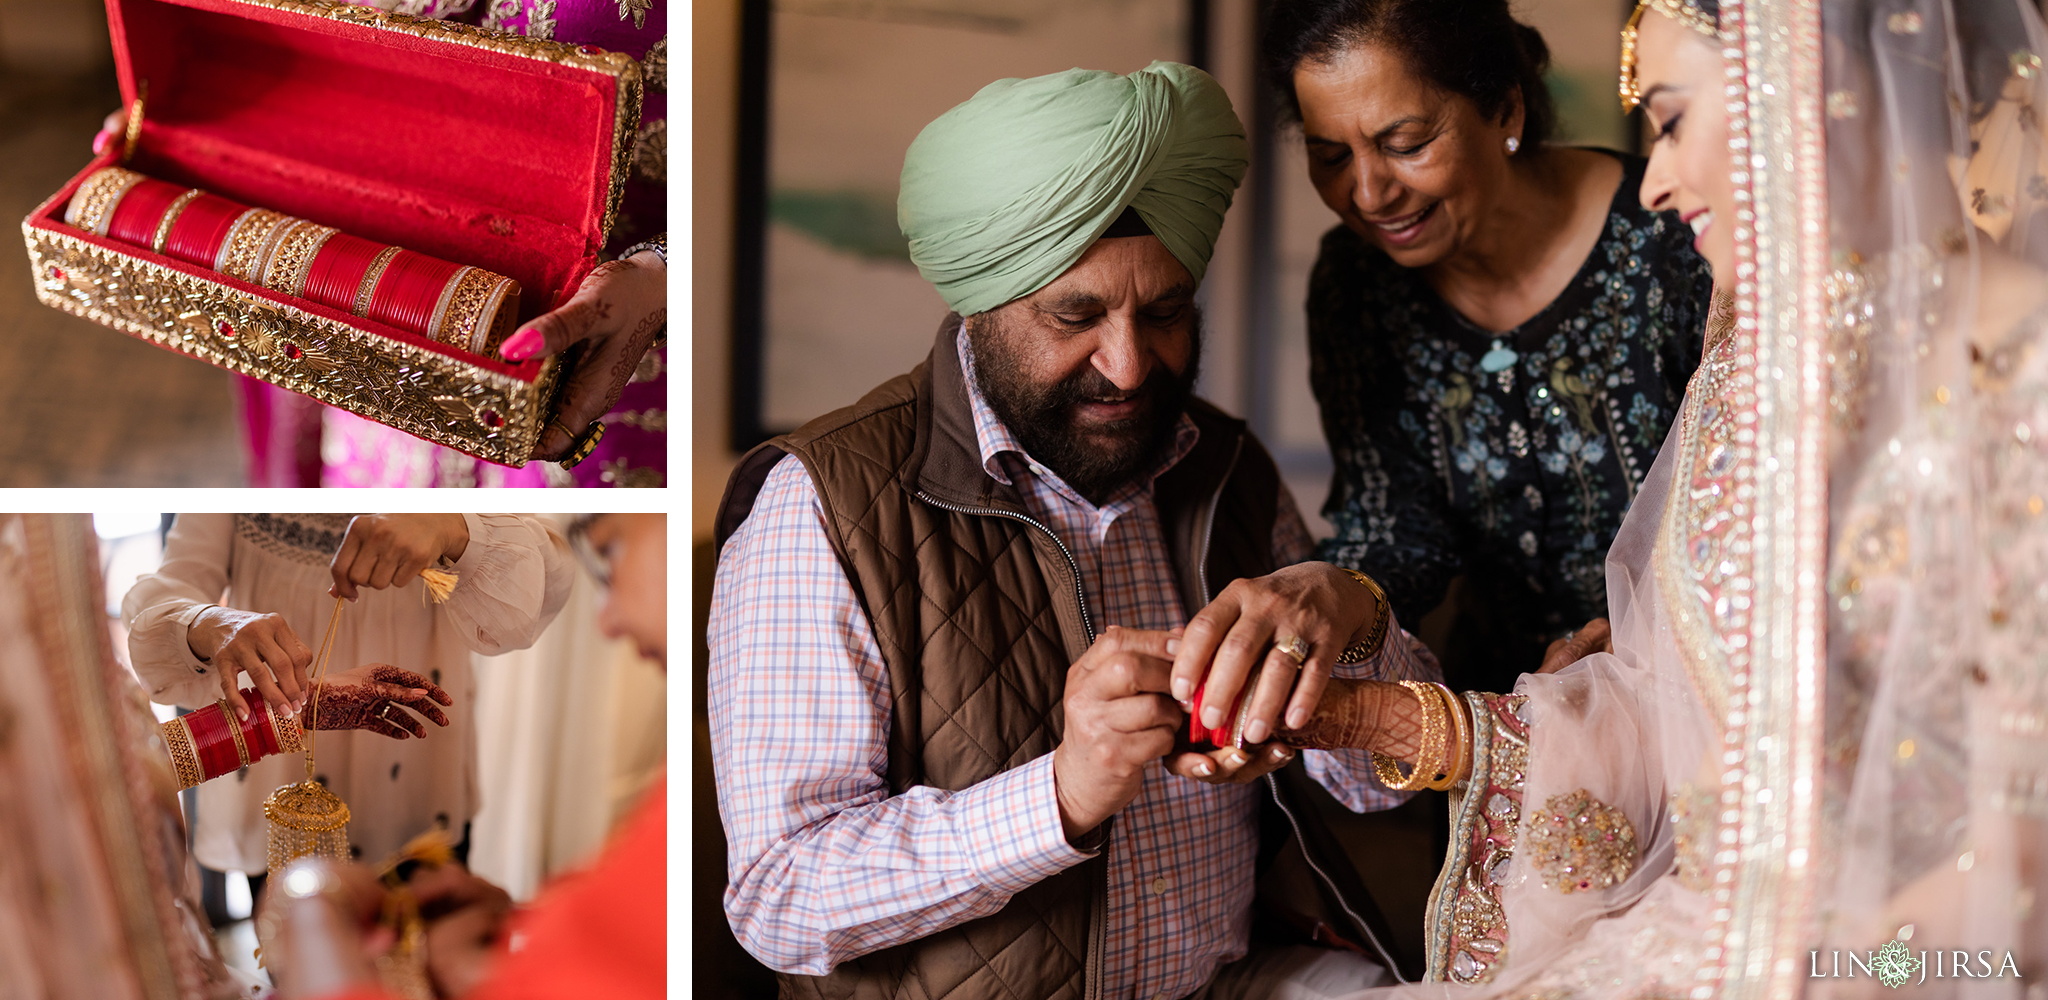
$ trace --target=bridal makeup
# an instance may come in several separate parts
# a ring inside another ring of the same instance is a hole
[[[1655,136],[1640,194],[1643,206],[1652,210],[1673,211],[1694,231],[1693,247],[1711,264],[1717,285],[1730,286],[1734,260],[1733,221],[1735,217],[1725,102],[1709,98],[1719,93],[1723,79],[1723,58],[1709,39],[1652,9],[1643,14],[1636,51],[1636,71],[1642,106]]]

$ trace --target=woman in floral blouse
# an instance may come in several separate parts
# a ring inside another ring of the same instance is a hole
[[[1465,594],[1444,660],[1453,687],[1508,691],[1519,673],[1536,669],[1548,643],[1606,612],[1604,557],[1638,486],[1649,470],[1699,358],[1712,277],[1682,219],[1640,208],[1641,157],[1546,144],[1555,116],[1541,78],[1549,56],[1539,33],[1513,20],[1504,0],[1451,4],[1422,0],[1283,0],[1274,6],[1265,37],[1267,70],[1301,121],[1312,181],[1343,223],[1324,237],[1308,294],[1311,378],[1337,468],[1324,512],[1336,529],[1318,557],[1364,571],[1383,584],[1402,620],[1418,621],[1443,601],[1453,577],[1466,576]]]

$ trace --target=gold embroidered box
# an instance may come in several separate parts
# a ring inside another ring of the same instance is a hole
[[[519,323],[565,300],[597,261],[622,197],[641,105],[640,67],[625,55],[318,0],[106,0],[120,84],[131,118],[127,140],[111,144],[22,222],[37,295],[46,304],[226,369],[245,374],[487,460],[523,465],[549,414],[559,373],[553,359],[511,364],[71,226],[64,209],[88,175],[111,165],[511,278],[523,287]]]

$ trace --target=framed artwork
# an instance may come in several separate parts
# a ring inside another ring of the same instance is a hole
[[[1207,0],[778,0],[743,6],[734,312],[732,445],[739,451],[842,405],[924,358],[947,308],[910,262],[896,219],[896,193],[904,151],[925,124],[996,79],[1034,76],[1075,67],[1130,72],[1160,58],[1203,64],[1208,20]]]

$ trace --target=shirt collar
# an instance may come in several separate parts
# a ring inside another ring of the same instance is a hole
[[[963,320],[962,329],[957,339],[957,348],[967,390],[982,467],[989,476],[1006,485],[1014,485],[1012,469],[1037,475],[1070,501],[1088,504],[1053,471],[1029,455],[1011,431],[995,414],[982,393],[975,373],[974,360]],[[1195,447],[1200,432],[1190,416],[1183,411],[1176,422],[1173,446],[1148,473],[1110,498],[1102,507],[1111,506],[1123,499],[1134,489],[1149,492],[1154,480],[1178,463]]]

